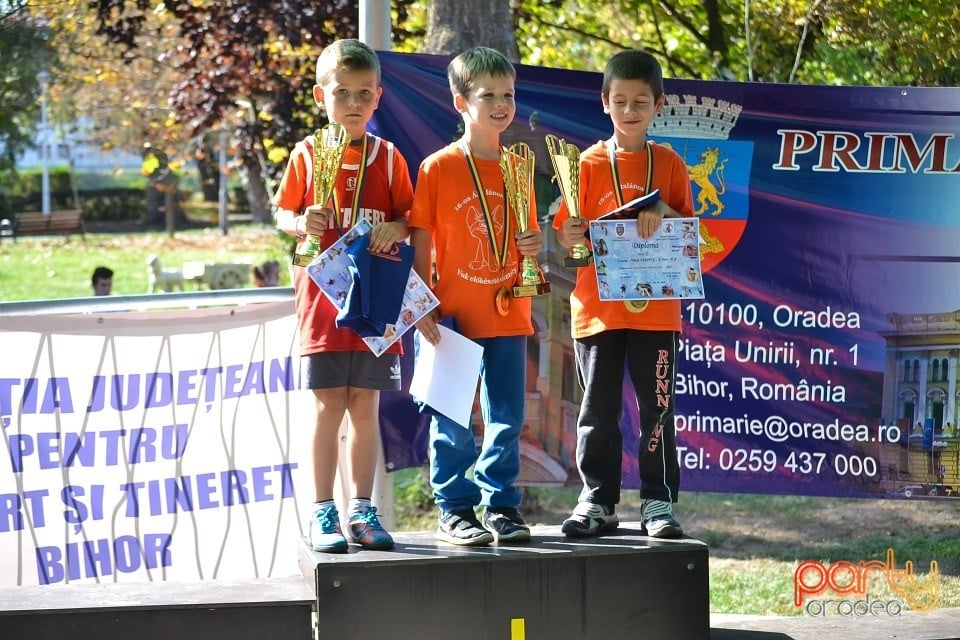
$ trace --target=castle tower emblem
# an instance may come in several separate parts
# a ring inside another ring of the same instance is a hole
[[[695,203],[695,214],[701,218],[701,268],[704,273],[720,262],[735,246],[742,235],[748,215],[748,189],[753,150],[753,142],[729,140],[742,111],[742,105],[724,99],[686,94],[666,94],[664,108],[647,130],[651,138],[674,149],[686,161]]]

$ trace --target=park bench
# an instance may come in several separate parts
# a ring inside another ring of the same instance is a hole
[[[18,236],[35,235],[50,235],[63,234],[68,236],[79,232],[81,236],[85,235],[81,209],[52,211],[48,215],[41,212],[16,213],[12,226],[6,227],[0,237],[9,236],[16,240]]]

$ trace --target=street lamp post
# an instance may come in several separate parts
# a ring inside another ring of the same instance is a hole
[[[49,152],[48,129],[46,99],[46,89],[48,77],[48,73],[44,71],[38,74],[41,90],[41,128],[40,137],[41,149],[42,183],[41,187],[42,195],[42,213],[49,214],[51,210],[50,193],[49,168]]]

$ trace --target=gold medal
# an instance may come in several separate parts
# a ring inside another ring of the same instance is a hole
[[[502,316],[506,316],[510,310],[511,304],[511,296],[509,290],[506,286],[502,286],[497,292],[495,296],[495,304],[497,312]]]
[[[617,165],[616,152],[616,146],[613,136],[607,142],[608,155],[611,177],[618,206],[622,206],[624,201],[620,183],[620,176]],[[651,143],[647,142],[646,146],[647,160],[647,172],[644,193],[649,193],[652,187],[653,167],[654,158]],[[623,302],[625,306],[631,313],[641,313],[649,306],[649,300],[628,300]]]

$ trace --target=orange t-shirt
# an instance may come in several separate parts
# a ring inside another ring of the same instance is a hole
[[[351,220],[362,146],[352,143],[345,152],[336,187],[344,232],[362,218],[374,225],[407,217],[414,196],[407,161],[393,144],[376,136],[368,135],[367,168],[363,177],[357,220]],[[337,310],[323,294],[303,268],[293,267],[293,281],[301,344],[301,355],[327,351],[370,350],[356,333],[348,329],[338,329],[335,324]],[[300,214],[313,203],[313,137],[309,136],[295,146],[274,199],[275,206]],[[321,251],[333,244],[341,236],[336,222],[331,215],[328,228],[321,240]],[[400,341],[390,347],[388,353],[402,353]],[[305,239],[296,247],[298,251]]]
[[[519,257],[514,239],[517,227],[513,208],[505,216],[504,197],[504,181],[498,160],[475,160],[494,231],[491,237],[483,208],[464,152],[459,142],[450,144],[427,157],[421,164],[409,224],[432,232],[438,279],[433,289],[440,301],[439,315],[456,317],[463,335],[471,339],[532,334],[531,298],[512,298],[508,313],[501,317],[496,308],[496,294],[503,286],[511,291],[517,277]],[[539,230],[532,184],[528,212],[528,228]],[[505,231],[509,234],[503,266],[499,265],[495,255],[502,251]]]
[[[573,338],[584,338],[607,330],[627,329],[679,331],[681,327],[680,300],[651,301],[643,312],[633,312],[621,301],[600,301],[595,265],[578,268],[575,288],[570,296]],[[582,153],[580,161],[580,216],[589,220],[595,219],[617,208],[618,204],[612,181],[610,164],[606,141],[600,141]],[[663,201],[683,216],[693,216],[693,204],[691,188],[685,163],[678,154],[668,147],[651,142],[654,168],[650,190],[659,189]],[[623,200],[627,202],[644,194],[647,171],[647,152],[619,152],[616,156]],[[569,215],[563,201],[553,221],[554,228],[559,229]]]

